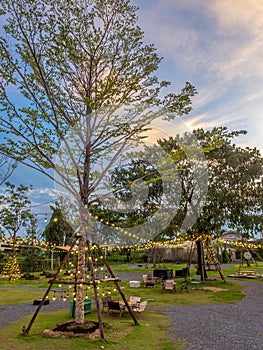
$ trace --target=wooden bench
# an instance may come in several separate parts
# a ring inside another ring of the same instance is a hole
[[[246,272],[244,269],[243,271],[239,271],[238,274],[241,275],[250,275],[255,276],[258,274],[254,271],[250,270],[246,270]]]

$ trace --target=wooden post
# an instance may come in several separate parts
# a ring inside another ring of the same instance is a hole
[[[90,269],[91,273],[91,277],[93,285],[95,301],[97,312],[99,326],[100,334],[100,338],[103,342],[105,339],[101,313],[99,301],[97,286],[97,284],[94,272],[94,268],[91,251],[91,246],[89,241],[87,241],[88,255],[88,262]]]
[[[24,335],[28,335],[29,332],[39,312],[45,301],[47,296],[51,289],[53,284],[59,275],[60,271],[61,270],[68,259],[69,256],[74,247],[74,246],[79,238],[79,236],[76,236],[76,237],[70,248],[65,257],[61,263],[54,277],[49,282],[50,284],[43,297],[41,302],[38,306],[36,310],[27,327],[23,326],[22,330]]]
[[[111,276],[111,277],[115,279],[114,282],[126,306],[133,320],[135,325],[139,325],[139,324],[128,302],[114,274],[110,266],[107,261],[103,255],[99,246],[96,247],[99,249],[101,257],[109,272]]]

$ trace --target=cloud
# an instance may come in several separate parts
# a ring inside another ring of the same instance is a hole
[[[249,1],[242,0],[237,2],[236,0],[215,0],[211,1],[195,0],[190,0],[186,2],[176,2],[167,0],[164,7],[163,1],[151,2],[151,6],[142,10],[142,24],[146,34],[146,38],[156,43],[157,48],[163,55],[171,57],[178,68],[183,68],[193,76],[199,74],[230,80],[241,74],[251,75],[259,71],[263,74],[262,54],[263,50],[263,33],[262,29],[263,23],[263,3],[255,0]]]
[[[164,4],[163,0],[157,0],[153,2],[143,2],[139,15],[141,25],[145,32],[147,41],[154,42],[160,53],[164,58],[162,69],[167,71],[167,76],[182,81],[191,81],[196,87],[199,93],[193,100],[193,111],[185,120],[191,128],[203,127],[208,128],[215,126],[226,126],[232,130],[248,129],[247,139],[263,151],[263,132],[262,127],[263,101],[262,97],[263,83],[263,2],[259,0],[216,0],[210,1],[196,0],[180,1],[166,0]]]
[[[238,33],[246,28],[248,30],[255,33],[259,33],[262,29],[263,25],[263,4],[261,0],[238,0],[238,4],[236,0],[213,0],[212,2],[210,1],[205,2],[205,5],[211,14],[213,14],[219,26],[225,30],[234,31]]]

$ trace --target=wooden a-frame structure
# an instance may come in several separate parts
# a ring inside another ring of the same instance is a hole
[[[119,278],[116,278],[109,264],[103,254],[100,247],[96,244],[96,248],[100,254],[101,258],[103,262],[106,267],[110,277],[100,280],[96,279],[92,257],[91,245],[89,241],[85,242],[87,246],[88,258],[87,260],[91,274],[91,278],[84,282],[80,283],[88,285],[93,285],[96,306],[99,326],[100,334],[100,340],[104,341],[105,339],[100,306],[97,288],[97,285],[101,282],[114,282],[119,293],[124,303],[128,310],[130,315],[133,320],[135,325],[139,325],[138,321],[133,312],[119,284],[120,280]],[[54,284],[67,285],[74,285],[76,288],[76,279],[70,282],[60,279],[59,276],[60,271],[62,270],[68,260],[70,255],[78,241],[81,235],[76,235],[74,240],[67,253],[53,277],[49,282],[49,286],[45,292],[28,325],[27,326],[23,326],[22,330],[24,335],[28,335],[30,330],[46,299]]]
[[[205,256],[206,254],[206,258],[210,260],[214,264],[215,268],[215,269],[219,274],[221,278],[225,283],[226,281],[224,276],[222,273],[220,263],[216,256],[215,257],[214,249],[211,244],[210,239],[201,240],[201,239],[197,241],[195,241],[200,258],[201,258],[199,262],[198,268],[202,278],[202,280],[205,280],[206,273],[205,262]],[[188,257],[187,267],[189,268],[191,264],[193,256],[194,250],[194,244],[191,244],[191,245]]]

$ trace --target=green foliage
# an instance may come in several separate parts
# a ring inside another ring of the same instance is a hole
[[[33,188],[22,185],[16,186],[6,181],[5,193],[1,194],[0,197],[1,208],[0,213],[1,230],[3,234],[8,234],[11,239],[13,250],[13,254],[15,254],[15,247],[17,240],[17,236],[20,231],[29,229],[31,224],[31,220],[33,219],[33,215],[29,207],[30,203],[31,203],[27,196],[28,192]]]
[[[58,206],[52,206],[50,207],[53,211],[49,222],[46,226],[44,231],[42,235],[48,244],[57,246],[61,246],[70,245],[71,242],[73,237],[74,231],[69,223],[65,219],[61,210]]]
[[[196,222],[190,231],[198,236],[202,232],[216,235],[220,234],[222,227],[227,226],[248,234],[259,231],[262,220],[261,216],[262,200],[262,191],[263,159],[260,153],[257,149],[248,147],[244,148],[236,146],[233,142],[233,138],[246,133],[243,131],[236,131],[230,132],[224,127],[215,128],[210,131],[206,131],[199,129],[193,132],[205,155],[203,166],[200,160],[199,167],[208,166],[208,189],[205,202]],[[178,161],[182,187],[181,205],[175,218],[171,226],[175,228],[172,234],[181,224],[186,214],[195,210],[197,194],[193,195],[196,190],[196,185],[191,170],[191,165],[185,154],[181,154],[180,146],[190,135],[185,134],[181,139],[176,138],[167,140],[160,141],[160,144]]]
[[[0,149],[10,156],[52,177],[46,169],[56,169],[62,178],[61,185],[69,189],[69,185],[76,181],[76,189],[70,188],[76,196],[80,195],[81,201],[86,204],[95,184],[90,166],[99,159],[107,158],[109,149],[121,149],[124,143],[128,144],[139,138],[148,123],[163,111],[169,119],[187,113],[191,110],[191,98],[196,92],[193,86],[187,83],[180,93],[169,93],[163,98],[165,88],[169,86],[169,82],[161,81],[154,75],[161,60],[152,44],[144,44],[143,32],[137,25],[136,7],[132,5],[129,0],[95,0],[89,3],[70,0],[56,0],[51,2],[46,0],[0,0],[0,6],[5,14],[2,18],[4,35],[0,39],[0,103],[2,111],[0,118],[0,133],[5,134],[5,141],[1,145]],[[68,138],[67,130],[76,126],[81,127],[83,120],[88,129],[82,135],[84,144],[80,150],[73,147]],[[66,145],[67,154],[71,159],[70,169],[55,168],[54,157],[63,141]],[[134,102],[134,109],[126,113],[118,114],[113,106],[128,105]],[[160,108],[158,113],[143,110],[153,106]],[[17,99],[22,101],[22,107],[16,104]],[[79,175],[72,181],[72,173]],[[94,112],[99,110],[104,112],[100,115]]]

